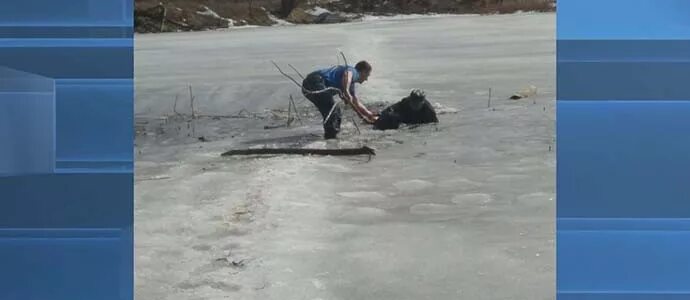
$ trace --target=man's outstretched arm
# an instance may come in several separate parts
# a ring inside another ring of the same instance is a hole
[[[359,110],[360,114],[364,120],[370,123],[374,123],[376,121],[377,117],[362,104],[356,96],[352,96],[352,102],[351,104],[355,110]]]
[[[352,95],[349,88],[352,82],[352,72],[346,70],[343,79],[343,91],[344,99],[348,105],[352,106],[355,111],[361,118],[370,123],[374,122],[376,118],[359,100],[356,96]]]

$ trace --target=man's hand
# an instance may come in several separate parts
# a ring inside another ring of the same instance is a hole
[[[372,123],[377,119],[376,115],[371,112],[361,103],[357,97],[352,97],[352,100],[351,105],[356,112],[357,112],[359,116],[367,122]]]
[[[366,118],[365,121],[370,124],[374,124],[378,119],[380,117],[376,116],[371,116],[373,117]]]
[[[370,124],[372,124],[378,119],[378,115],[368,110],[361,102],[357,101],[359,103],[357,103],[360,109],[360,113],[359,114],[362,119],[366,122]]]

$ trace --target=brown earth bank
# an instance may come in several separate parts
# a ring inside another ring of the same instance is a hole
[[[471,13],[478,14],[503,14],[521,11],[531,11],[546,12],[555,10],[555,0],[167,0],[162,2],[158,0],[135,0],[135,31],[139,33],[212,30],[216,29],[251,25],[268,26],[282,23],[303,24],[336,23],[358,20],[364,15],[432,14],[436,13],[459,14]]]

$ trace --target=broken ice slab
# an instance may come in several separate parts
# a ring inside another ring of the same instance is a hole
[[[55,84],[53,79],[0,66],[0,176],[52,173],[54,169],[55,153]]]

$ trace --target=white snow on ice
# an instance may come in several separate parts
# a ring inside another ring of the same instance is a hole
[[[294,25],[294,24],[279,18],[274,15],[270,13],[268,13],[269,18],[274,22],[275,22],[275,25],[273,26],[279,26]]]
[[[208,7],[207,6],[203,6],[201,7],[205,10],[201,11],[196,11],[197,14],[202,15],[211,16],[215,18],[220,19],[227,20],[228,22],[228,26],[230,27],[234,27],[236,23],[236,21],[230,18],[226,18],[222,17],[219,15],[214,11]],[[247,27],[245,26],[239,26],[242,27]]]
[[[309,9],[309,10],[304,11],[307,13],[314,16],[319,16],[324,13],[331,13],[330,11],[324,8],[317,6],[314,7]]]
[[[212,16],[219,19],[224,19],[214,11],[208,7],[206,6],[201,6],[205,9],[202,11],[197,11],[196,13],[200,15]]]

